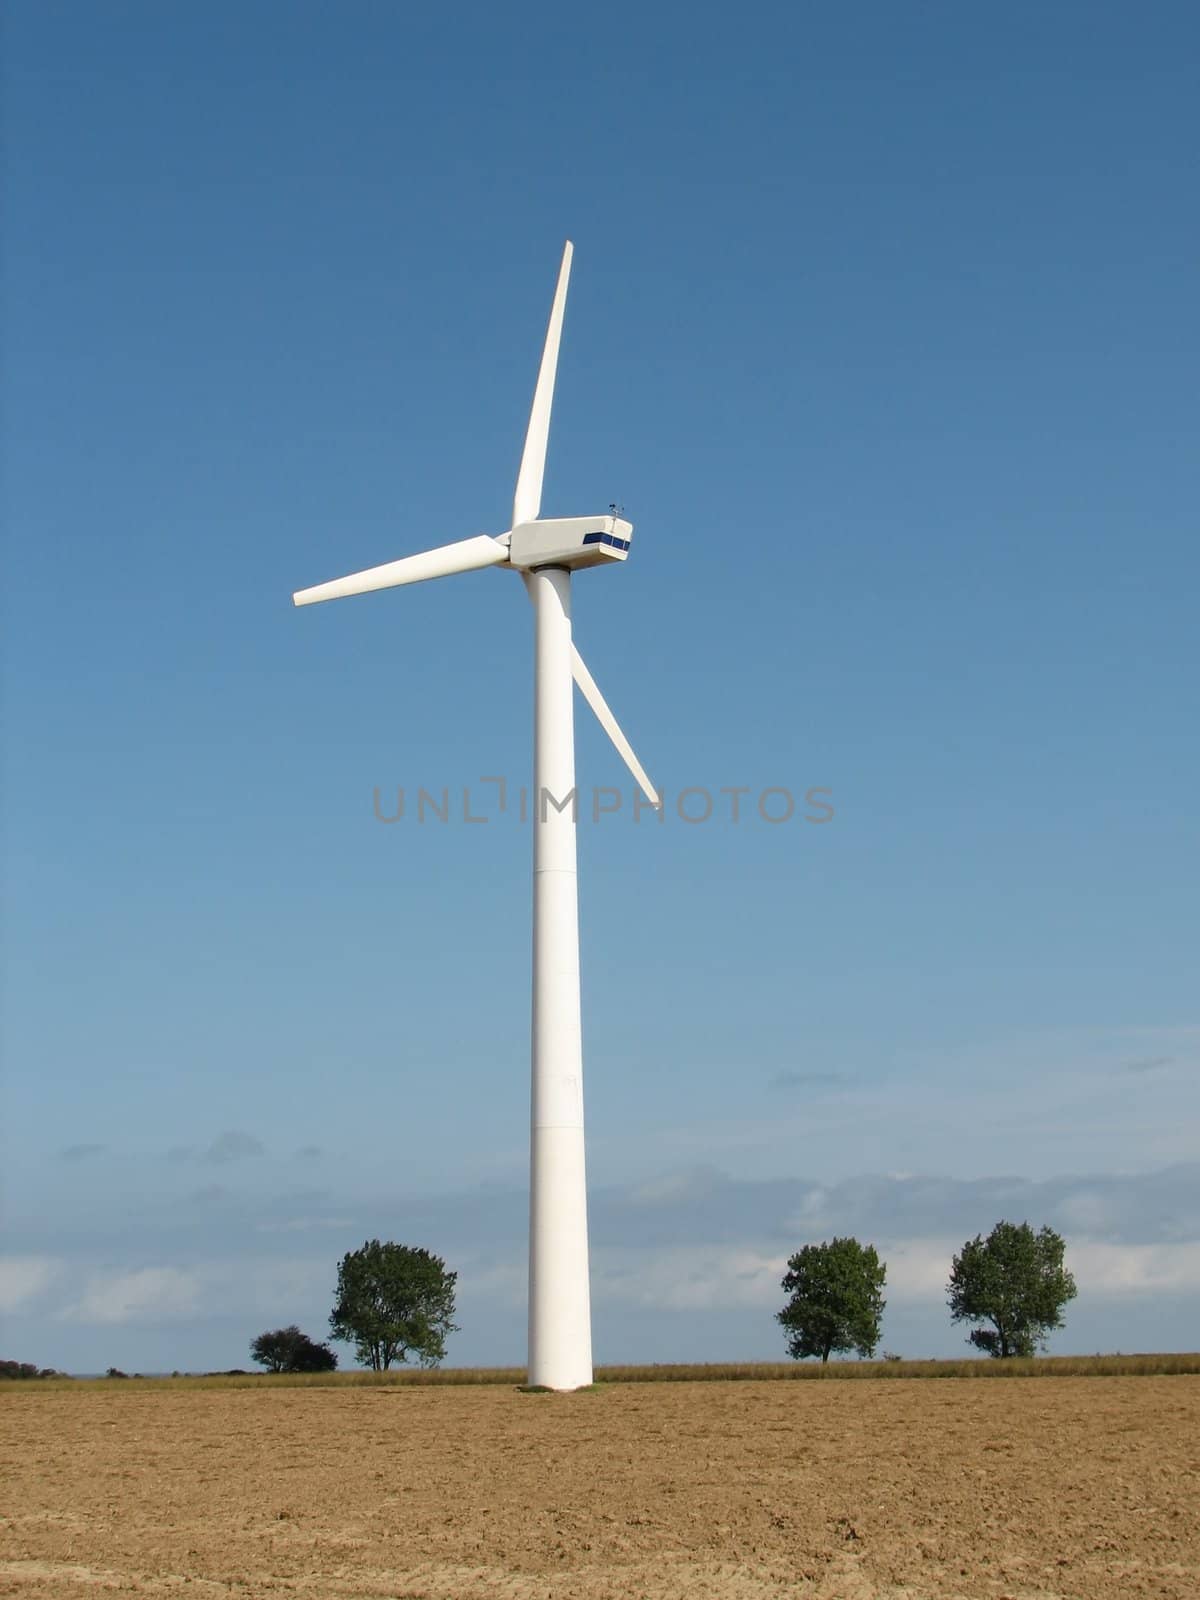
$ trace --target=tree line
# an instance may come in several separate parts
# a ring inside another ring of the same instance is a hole
[[[343,1257],[338,1267],[335,1301],[329,1320],[331,1338],[353,1344],[359,1364],[381,1372],[414,1356],[423,1367],[434,1367],[444,1359],[446,1338],[458,1328],[453,1321],[457,1273],[449,1270],[444,1260],[426,1249],[373,1239]],[[314,1341],[295,1325],[262,1333],[251,1342],[251,1357],[271,1373],[329,1372],[337,1368],[337,1356],[327,1343]]]
[[[953,1260],[947,1290],[952,1322],[973,1324],[968,1342],[995,1358],[1032,1357],[1053,1330],[1062,1326],[1065,1306],[1077,1294],[1075,1280],[1064,1264],[1065,1242],[1053,1229],[1000,1221],[987,1236],[967,1241]],[[849,1237],[807,1246],[790,1258],[782,1286],[791,1298],[778,1314],[792,1358],[819,1357],[825,1363],[833,1352],[873,1356],[880,1338],[886,1266],[873,1247]]]
[[[429,1250],[374,1239],[341,1258],[329,1326],[331,1338],[352,1344],[359,1364],[380,1372],[413,1358],[427,1368],[443,1361],[447,1337],[454,1331],[456,1273]],[[1033,1357],[1051,1331],[1062,1326],[1064,1309],[1078,1291],[1064,1263],[1065,1242],[1053,1229],[1000,1221],[987,1236],[968,1240],[953,1259],[947,1291],[952,1322],[971,1324],[968,1341],[990,1357]],[[776,1316],[793,1359],[817,1358],[826,1363],[832,1354],[874,1355],[881,1335],[886,1267],[874,1247],[849,1236],[806,1246],[789,1258],[782,1286],[789,1299]],[[338,1358],[327,1342],[316,1342],[294,1325],[262,1333],[250,1344],[253,1359],[272,1373],[332,1372]]]
[[[447,1339],[454,1331],[456,1275],[440,1257],[423,1248],[372,1239],[345,1255],[338,1266],[334,1305],[329,1320],[330,1337],[353,1345],[358,1363],[379,1372],[412,1359],[430,1368],[444,1360]],[[1065,1262],[1065,1242],[1053,1229],[1000,1221],[987,1236],[970,1239],[953,1258],[947,1291],[952,1322],[971,1324],[968,1339],[978,1350],[997,1358],[1034,1356],[1052,1330],[1062,1327],[1065,1307],[1078,1291]],[[793,1359],[817,1358],[826,1363],[834,1353],[873,1357],[881,1336],[886,1268],[874,1246],[848,1236],[803,1247],[789,1258],[781,1286],[789,1298],[776,1316]],[[250,1344],[252,1359],[271,1373],[318,1373],[336,1370],[339,1358],[327,1342],[318,1342],[292,1324],[259,1334]],[[51,1369],[13,1361],[0,1361],[0,1380],[60,1377]],[[126,1376],[110,1367],[108,1377]]]

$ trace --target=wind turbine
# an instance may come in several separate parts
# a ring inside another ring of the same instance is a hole
[[[662,803],[574,645],[571,624],[571,573],[627,559],[633,529],[617,515],[543,519],[539,515],[556,372],[573,247],[569,240],[564,248],[514,496],[511,528],[498,536],[480,535],[299,591],[292,596],[298,606],[496,566],[520,572],[533,603],[535,636],[534,721],[532,1057],[529,1274],[528,1382],[532,1386],[569,1391],[592,1383],[592,1367],[586,1195],[578,925],[573,678],[652,806]]]

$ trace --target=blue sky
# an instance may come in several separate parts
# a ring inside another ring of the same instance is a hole
[[[782,1259],[807,1240],[854,1229],[892,1260],[886,1344],[912,1355],[960,1351],[940,1289],[952,1248],[1004,1215],[1061,1226],[1082,1292],[1057,1349],[1194,1345],[1200,1285],[1197,789],[1197,15],[1191,6],[655,8],[296,6],[12,3],[6,16],[4,369],[5,671],[4,1262],[5,1353],[73,1369],[237,1365],[262,1326],[294,1320],[322,1332],[339,1254],[373,1234],[438,1248],[461,1270],[460,1362],[521,1359],[527,1112],[529,834],[510,813],[482,826],[373,820],[372,791],[520,786],[529,771],[530,627],[520,587],[495,572],[295,613],[292,589],[450,539],[503,530],[562,239],[577,243],[544,501],[550,515],[624,507],[637,528],[630,561],[576,584],[576,640],[668,802],[667,821],[633,823],[623,768],[580,706],[579,781],[625,786],[624,813],[580,832],[597,1357],[773,1357]],[[764,787],[831,790],[833,820],[767,825],[753,811]],[[680,821],[681,789],[748,786],[747,820]]]

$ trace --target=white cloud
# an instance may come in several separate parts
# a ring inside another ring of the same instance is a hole
[[[802,1234],[810,1227],[821,1222],[826,1214],[830,1197],[828,1190],[821,1186],[815,1186],[806,1193],[795,1213],[795,1225]]]
[[[1200,1290],[1200,1241],[1137,1245],[1082,1242],[1068,1247],[1066,1263],[1075,1276],[1080,1291],[1107,1296],[1153,1292],[1175,1293]]]
[[[701,1245],[658,1250],[628,1251],[606,1249],[593,1253],[592,1274],[596,1296],[657,1310],[684,1311],[769,1307],[779,1299],[779,1284],[786,1267],[786,1256],[746,1247]]]
[[[1092,1347],[1150,1347],[1134,1330],[1146,1316],[1157,1340],[1187,1341],[1183,1328],[1200,1296],[1200,1162],[1121,1176],[1099,1173],[1048,1178],[863,1175],[820,1184],[809,1177],[740,1179],[705,1167],[654,1175],[638,1186],[594,1189],[591,1196],[593,1304],[610,1349],[655,1349],[663,1359],[686,1347],[695,1359],[718,1359],[741,1348],[770,1353],[787,1256],[805,1243],[847,1234],[874,1244],[889,1268],[885,1293],[901,1346],[947,1350],[961,1341],[944,1305],[952,1257],[968,1236],[987,1231],[1002,1217],[1062,1231],[1081,1299],[1067,1320]],[[179,1365],[180,1328],[220,1366],[239,1360],[243,1330],[296,1322],[320,1326],[328,1311],[340,1249],[379,1229],[371,1216],[404,1215],[412,1235],[435,1246],[457,1272],[463,1334],[456,1360],[518,1359],[526,1289],[527,1200],[517,1187],[374,1198],[369,1212],[333,1188],[280,1195],[269,1203],[233,1192],[212,1208],[143,1206],[144,1228],[131,1231],[123,1214],[98,1265],[94,1232],[71,1239],[66,1229],[43,1228],[42,1238],[22,1231],[29,1253],[0,1263],[0,1308],[27,1307],[46,1328],[45,1361],[87,1368],[99,1329],[121,1325],[125,1365]],[[199,1260],[186,1247],[202,1238],[204,1254]]]
[[[82,1293],[60,1306],[55,1315],[59,1321],[102,1325],[175,1322],[213,1315],[280,1316],[284,1307],[309,1304],[314,1297],[323,1298],[332,1287],[333,1269],[328,1259],[248,1260],[203,1263],[188,1267],[153,1265],[124,1270],[93,1271],[87,1275]]]
[[[1120,1197],[1116,1195],[1106,1195],[1097,1188],[1081,1188],[1066,1195],[1059,1203],[1059,1213],[1066,1226],[1085,1235],[1106,1230],[1113,1222],[1121,1220]]]
[[[200,1306],[200,1286],[198,1274],[174,1267],[147,1267],[128,1272],[91,1274],[80,1298],[59,1309],[60,1320],[111,1325],[141,1321],[178,1320],[194,1316]]]
[[[944,1299],[953,1256],[961,1246],[961,1241],[951,1242],[941,1239],[918,1239],[885,1242],[876,1247],[887,1266],[886,1295],[889,1301],[912,1302],[937,1302]]]
[[[41,1297],[60,1275],[63,1264],[49,1257],[14,1257],[0,1257],[0,1312],[9,1313],[15,1312]]]
[[[477,1265],[468,1260],[457,1266],[459,1273],[459,1298],[481,1302],[498,1301],[511,1308],[523,1307],[526,1302],[528,1279],[528,1266],[526,1261],[522,1258]]]

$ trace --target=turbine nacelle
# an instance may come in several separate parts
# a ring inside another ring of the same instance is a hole
[[[511,565],[525,572],[543,566],[556,566],[574,570],[626,559],[633,530],[630,523],[613,515],[590,517],[530,520],[514,527],[509,535],[508,558]]]

